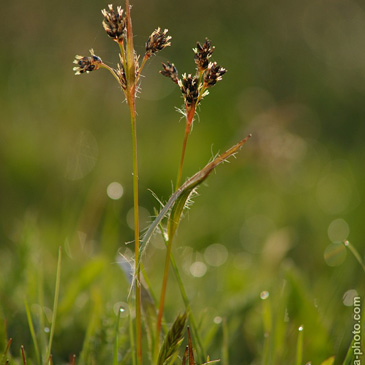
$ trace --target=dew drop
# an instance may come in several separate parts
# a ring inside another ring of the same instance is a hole
[[[301,325],[298,329],[298,331],[301,331],[299,332],[303,331],[304,327],[302,326]]]
[[[123,302],[116,302],[113,306],[114,313],[121,318],[127,317],[128,316],[128,312],[126,309],[128,305],[127,303]]]
[[[269,296],[269,292],[267,291],[263,291],[260,293],[260,297],[262,300],[266,300]]]

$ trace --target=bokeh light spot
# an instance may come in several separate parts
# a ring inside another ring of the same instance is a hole
[[[329,245],[326,248],[324,252],[324,259],[327,265],[333,267],[341,265],[344,261],[346,257],[347,253],[347,251],[344,245],[340,242],[334,242]]]
[[[336,219],[331,222],[328,228],[328,236],[329,238],[332,242],[337,241],[345,241],[348,237],[350,231],[349,226],[345,220],[340,218]]]
[[[228,255],[228,251],[227,249],[224,245],[216,243],[207,247],[204,252],[204,258],[207,264],[213,266],[217,267],[222,265],[227,261]]]
[[[223,321],[222,317],[218,316],[216,316],[213,321],[215,324],[219,324],[222,323],[222,319]]]
[[[207,268],[206,264],[200,261],[196,261],[190,265],[190,272],[192,276],[197,277],[202,277],[206,274],[207,270]]]
[[[349,289],[351,290],[346,291],[343,296],[343,304],[346,306],[353,306],[354,302],[354,298],[358,296],[358,292],[354,289]]]
[[[140,231],[146,228],[151,221],[150,213],[149,212],[146,208],[139,206],[139,219]],[[131,208],[127,213],[126,219],[127,221],[128,226],[133,230],[134,230],[134,208]]]
[[[121,184],[117,182],[113,182],[109,184],[107,188],[107,194],[110,199],[117,200],[121,198],[123,196],[124,190]]]

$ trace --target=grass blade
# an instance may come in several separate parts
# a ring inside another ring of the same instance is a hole
[[[322,362],[321,365],[333,365],[335,360],[335,356],[331,356],[331,357]]]
[[[222,325],[223,333],[223,342],[222,361],[222,365],[229,365],[229,345],[228,330],[227,321],[224,317]]]
[[[350,345],[343,363],[343,365],[349,365],[353,364],[355,359],[353,346],[355,341],[354,336],[353,338]]]
[[[296,365],[300,365],[302,364],[303,354],[303,326],[300,326],[298,330],[299,334],[298,332],[297,346],[296,361]]]
[[[9,351],[12,341],[12,339],[11,337],[8,341],[6,346],[2,357],[2,361],[0,362],[4,363],[7,363],[6,360],[7,355]]]
[[[52,321],[49,340],[48,348],[46,358],[47,363],[51,356],[51,353],[52,343],[54,335],[55,327],[57,313],[59,294],[60,285],[61,273],[62,253],[62,249],[60,245],[59,249],[58,258],[57,268],[56,279],[55,292],[53,310],[52,317]]]
[[[23,365],[26,365],[26,359],[24,347],[25,346],[21,345],[21,353]]]
[[[39,349],[37,341],[31,315],[27,301],[25,301],[25,306],[28,323],[33,343],[36,356],[37,362],[39,365],[41,364],[41,361]]]
[[[182,365],[186,365],[186,362],[188,354],[189,349],[188,346],[186,346],[183,357],[182,361]]]
[[[122,308],[121,306],[118,311],[117,319],[116,323],[115,336],[114,350],[113,361],[113,365],[118,365],[118,341],[119,329],[120,315]]]
[[[182,210],[185,205],[186,201],[193,190],[203,182],[218,165],[226,161],[230,157],[237,153],[243,145],[247,142],[251,135],[249,135],[222,154],[206,165],[205,167],[190,178],[174,193],[173,193],[168,201],[155,219],[149,227],[142,239],[140,246],[139,264],[145,250],[154,232],[162,220],[171,209],[175,210],[171,213],[175,217],[174,222],[176,222],[175,219],[181,215]],[[177,228],[173,226],[169,229],[173,230]]]
[[[190,326],[191,326],[194,337],[198,345],[198,357],[202,360],[205,356],[205,352],[204,347],[200,338],[195,319],[191,310],[190,303],[178,268],[172,252],[170,254],[170,258],[172,266],[179,288],[185,307],[185,309],[188,315],[189,321]],[[166,238],[164,234],[162,225],[160,224],[159,226],[161,233],[162,238],[166,246],[167,246]]]
[[[361,256],[355,247],[347,240],[344,243],[344,244],[351,252],[355,258],[359,263],[364,271],[365,273],[365,265],[361,257]]]
[[[189,326],[187,329],[188,333],[188,339],[189,357],[189,365],[195,365],[195,361],[194,357],[192,341],[190,330]]]

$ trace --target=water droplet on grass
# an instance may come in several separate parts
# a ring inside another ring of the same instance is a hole
[[[262,300],[266,300],[269,296],[269,292],[267,291],[263,291],[260,293],[260,297]]]

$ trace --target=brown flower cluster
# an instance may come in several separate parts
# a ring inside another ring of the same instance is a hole
[[[76,75],[79,75],[83,73],[88,73],[92,71],[97,70],[102,65],[102,61],[101,58],[95,55],[92,49],[90,50],[91,56],[84,56],[76,55],[74,60],[73,63],[77,65],[72,69],[74,70]]]
[[[96,56],[92,50],[90,56],[75,56],[74,62],[76,65],[73,69],[76,75],[90,72],[100,68],[104,68],[110,71],[118,82],[124,92],[128,89],[128,82],[130,82],[134,90],[137,90],[136,83],[138,82],[141,71],[146,61],[155,53],[171,45],[171,35],[170,37],[166,28],[162,31],[160,27],[154,30],[145,43],[145,52],[141,65],[139,62],[139,56],[136,55],[133,46],[133,41],[128,44],[127,40],[133,39],[133,34],[128,34],[127,20],[128,12],[126,16],[123,9],[119,6],[114,10],[113,5],[109,4],[107,9],[102,10],[103,19],[102,24],[108,36],[118,43],[120,49],[120,53],[119,57],[120,61],[115,69],[103,63],[100,57]],[[128,54],[133,56],[129,58]],[[175,83],[177,83],[177,74]]]
[[[215,85],[218,81],[222,80],[222,76],[228,71],[226,69],[220,66],[215,62],[211,62],[210,59],[214,51],[215,47],[211,45],[211,41],[206,38],[203,44],[197,42],[197,47],[193,49],[194,55],[194,61],[196,65],[196,73],[194,76],[191,74],[183,74],[181,79],[179,79],[177,70],[174,64],[169,62],[165,63],[162,63],[163,70],[159,71],[162,75],[168,77],[180,87],[184,100],[185,106],[188,113],[193,107],[195,111],[196,105],[209,93],[207,89]]]

